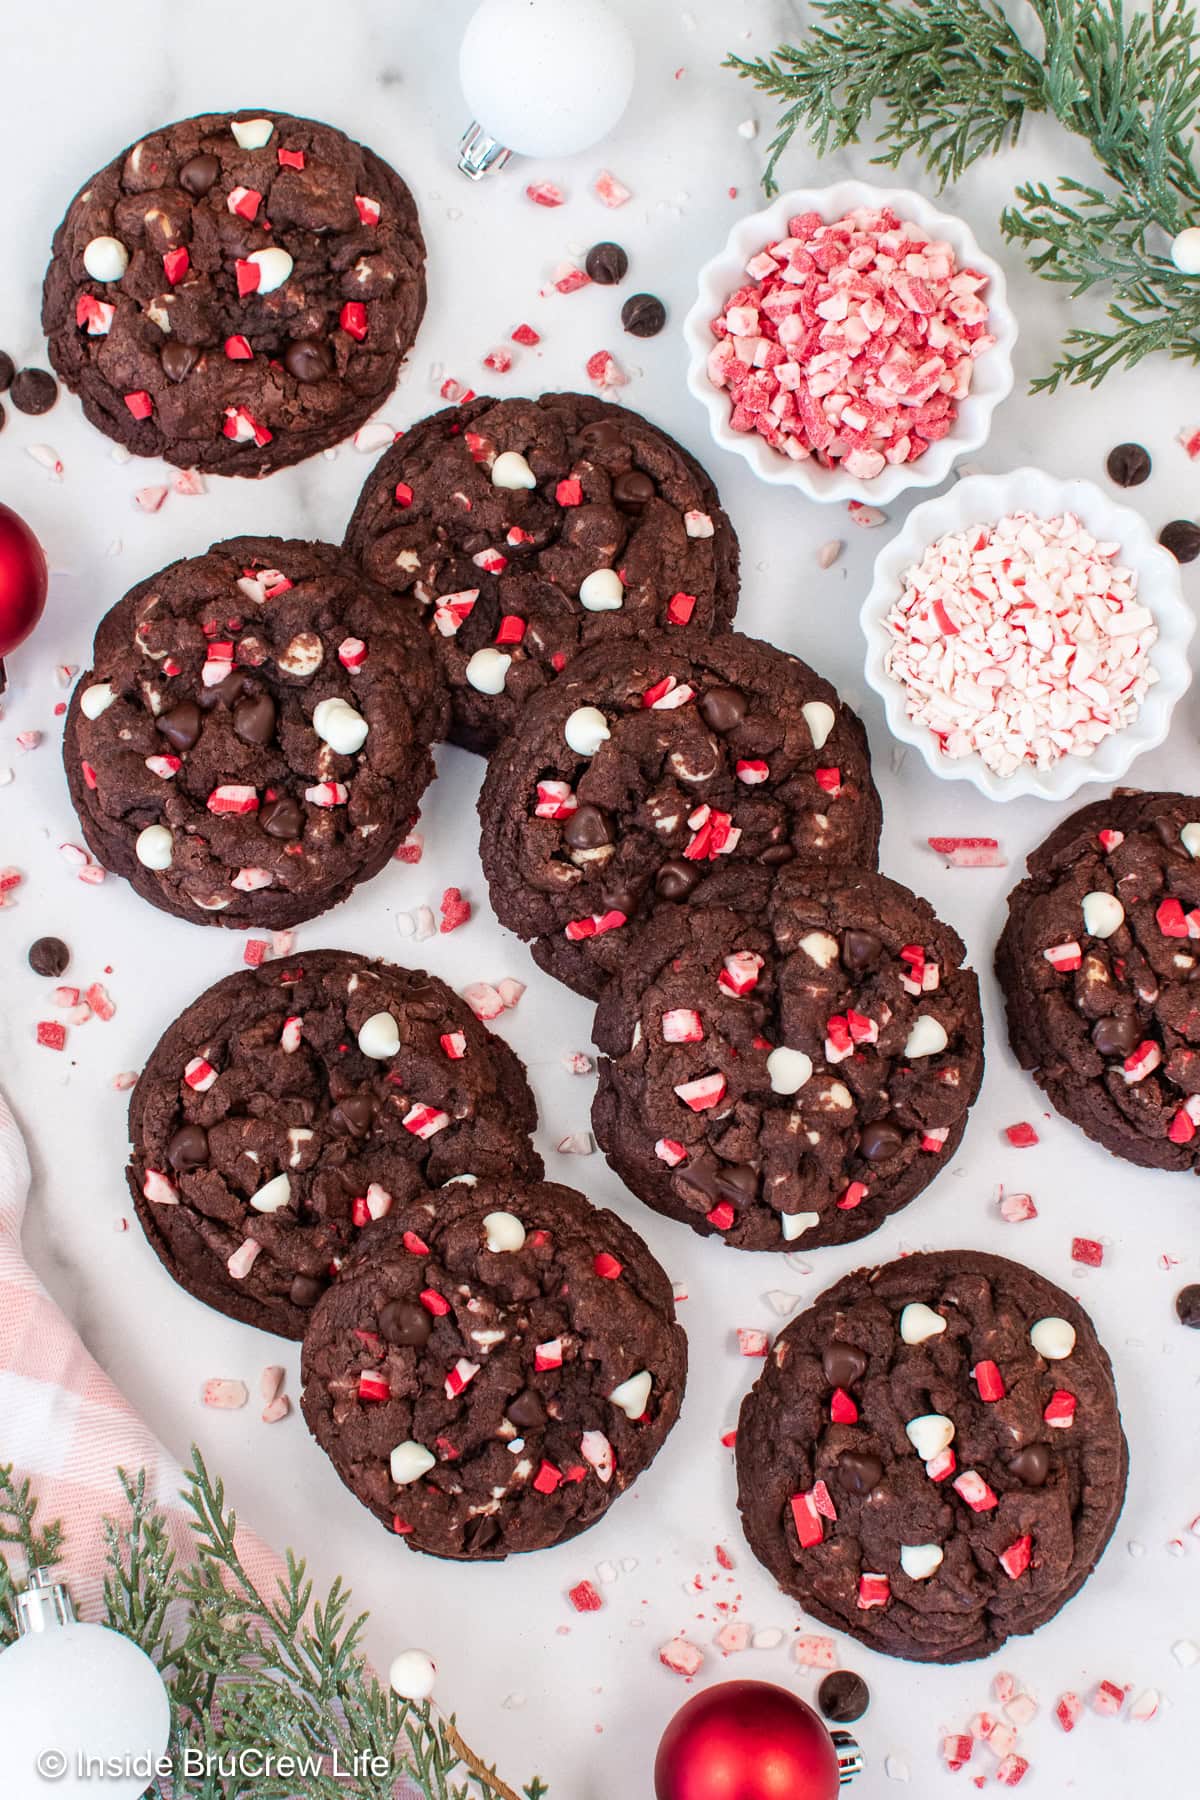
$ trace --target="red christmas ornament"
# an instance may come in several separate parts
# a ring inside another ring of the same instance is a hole
[[[37,539],[19,515],[0,502],[0,659],[17,647],[31,633],[41,616],[46,602],[48,580],[45,556]],[[4,687],[3,666],[0,660],[0,692]]]
[[[767,1682],[740,1680],[720,1684],[698,1694],[677,1713],[662,1737],[655,1764],[655,1800],[835,1800],[842,1780],[849,1780],[862,1764],[852,1738],[839,1732],[836,1746],[817,1713],[795,1694]]]

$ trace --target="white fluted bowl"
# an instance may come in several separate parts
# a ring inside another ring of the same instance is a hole
[[[816,501],[884,504],[910,488],[935,486],[944,481],[957,459],[980,449],[988,438],[994,410],[1013,388],[1012,354],[1018,325],[1008,304],[1005,276],[999,265],[983,252],[964,221],[939,211],[914,191],[879,187],[848,179],[824,188],[794,189],[734,225],[723,250],[700,270],[698,297],[682,326],[689,353],[687,388],[705,406],[714,442],[746,460],[763,480],[797,489]],[[973,266],[988,275],[989,328],[997,342],[975,361],[970,395],[959,402],[954,428],[915,462],[888,466],[870,481],[853,477],[838,468],[825,469],[813,457],[797,463],[769,446],[757,433],[735,432],[729,424],[730,406],[727,390],[715,388],[707,374],[707,358],[717,341],[710,327],[731,292],[748,282],[745,263],[768,243],[785,237],[788,217],[813,210],[830,222],[859,207],[891,208],[901,220],[910,221],[952,246],[959,266]]]
[[[975,475],[961,479],[951,491],[914,508],[901,531],[881,549],[875,563],[873,583],[859,614],[867,643],[865,678],[883,701],[891,735],[918,750],[931,770],[941,778],[969,781],[991,799],[1005,801],[1031,795],[1062,802],[1088,782],[1117,783],[1140,753],[1160,745],[1167,737],[1172,711],[1191,683],[1189,646],[1196,617],[1183,597],[1177,561],[1158,544],[1141,514],[1118,504],[1090,481],[1059,479],[1035,468],[1021,468],[1002,475]],[[905,686],[886,672],[885,660],[892,641],[882,622],[902,592],[904,571],[920,561],[927,547],[948,533],[991,522],[1020,509],[1047,518],[1073,512],[1095,537],[1120,544],[1120,561],[1137,574],[1138,600],[1153,613],[1159,634],[1149,659],[1158,676],[1132,722],[1102,741],[1091,756],[1068,754],[1044,771],[1026,764],[1007,777],[993,772],[978,755],[952,759],[941,750],[930,730],[907,717]]]

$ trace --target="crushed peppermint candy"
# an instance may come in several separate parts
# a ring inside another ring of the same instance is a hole
[[[784,239],[766,245],[745,264],[750,281],[730,294],[711,328],[717,341],[707,360],[708,379],[730,396],[732,429],[759,435],[774,449],[794,461],[809,459],[870,481],[889,465],[915,460],[954,427],[958,403],[970,390],[975,359],[993,345],[983,272],[959,267],[952,247],[887,209],[859,208],[829,223],[812,211],[789,218]]]
[[[997,775],[1008,776],[1027,763],[1046,770],[1067,754],[1090,756],[1102,741],[1134,720],[1156,674],[1148,658],[1158,634],[1153,614],[1137,600],[1137,575],[1119,562],[1119,544],[1099,541],[1069,512],[1047,520],[1020,510],[998,520],[943,535],[904,573],[902,593],[882,623],[891,640],[885,669],[904,689],[908,719],[929,728],[943,754],[954,760],[975,754]]]

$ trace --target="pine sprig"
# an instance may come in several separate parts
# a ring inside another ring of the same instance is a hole
[[[801,43],[754,62],[731,57],[727,64],[785,107],[765,165],[764,186],[773,193],[778,159],[797,130],[806,128],[821,155],[872,135],[881,146],[873,161],[894,168],[909,152],[920,156],[940,187],[1016,138],[1027,114],[1048,113],[1091,147],[1106,185],[1098,188],[1062,177],[1053,190],[1042,183],[1025,184],[1001,218],[1005,235],[1024,246],[1031,267],[1044,278],[1069,285],[1074,298],[1102,286],[1110,292],[1109,331],[1078,325],[1067,332],[1060,357],[1033,388],[1051,390],[1062,381],[1094,384],[1117,365],[1131,366],[1158,349],[1193,363],[1200,360],[1200,283],[1176,270],[1167,253],[1171,237],[1200,216],[1200,185],[1192,155],[1200,97],[1200,36],[1189,0],[1151,0],[1148,9],[1127,11],[1123,0],[1030,0],[1045,40],[1040,58],[1024,47],[995,0],[814,0],[823,23],[812,25]]]
[[[146,1493],[145,1475],[120,1474],[129,1517],[102,1523],[106,1549],[105,1622],[137,1642],[160,1666],[172,1700],[171,1775],[147,1790],[151,1800],[392,1800],[398,1781],[408,1779],[427,1800],[522,1800],[461,1738],[453,1717],[400,1699],[373,1676],[361,1647],[368,1615],[352,1613],[350,1593],[339,1580],[318,1600],[304,1563],[290,1552],[274,1593],[261,1596],[243,1566],[236,1543],[236,1517],[228,1507],[222,1482],[211,1477],[195,1449],[183,1496],[191,1516],[193,1557],[181,1565],[172,1548],[165,1521]],[[60,1526],[37,1527],[37,1503],[28,1480],[17,1484],[10,1468],[0,1467],[0,1642],[17,1635],[13,1601],[21,1574],[57,1560],[63,1546]],[[250,1754],[267,1751],[303,1758],[303,1774],[256,1773]],[[536,1778],[521,1791],[526,1800],[544,1800],[549,1790]],[[24,1567],[10,1571],[5,1545],[18,1546]]]

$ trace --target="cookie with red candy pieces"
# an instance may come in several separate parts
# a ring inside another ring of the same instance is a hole
[[[708,878],[721,871],[777,870],[793,862],[874,868],[882,815],[862,724],[829,684],[797,658],[738,633],[705,638],[687,630],[592,647],[525,706],[504,743],[492,757],[480,798],[481,854],[494,908],[502,922],[530,942],[538,965],[579,992],[598,998],[606,980],[625,966],[635,928],[658,903],[703,904]]]
[[[1010,895],[1009,917],[996,951],[996,972],[1004,993],[1011,1046],[1057,1110],[1115,1155],[1142,1166],[1181,1171],[1200,1169],[1200,807],[1200,798],[1177,793],[1122,791],[1084,807],[1060,824],[1028,858],[1028,875]]]
[[[913,1255],[844,1277],[786,1325],[742,1408],[737,1431],[738,1505],[753,1552],[807,1614],[883,1653],[924,1662],[953,1663],[988,1656],[1010,1637],[1034,1631],[1064,1607],[1092,1573],[1115,1527],[1124,1496],[1129,1461],[1109,1359],[1082,1307],[1040,1274],[998,1256],[958,1250]]]
[[[675,1318],[671,1284],[641,1239],[613,1213],[595,1208],[573,1189],[511,1175],[450,1186],[404,1205],[366,1235],[308,1321],[302,1359],[303,1411],[311,1431],[352,1493],[411,1548],[461,1560],[492,1560],[565,1542],[594,1523],[652,1462],[677,1417],[686,1379],[687,1341]]]
[[[132,144],[79,190],[55,234],[43,295],[43,325],[55,371],[80,398],[89,421],[132,452],[215,473],[256,477],[313,455],[345,438],[388,398],[425,308],[424,244],[412,195],[400,176],[373,152],[327,124],[278,112],[211,113],[165,126]]]
[[[76,684],[66,724],[63,754],[72,798],[92,853],[156,906],[195,923],[283,928],[322,913],[383,867],[409,829],[434,769],[430,746],[444,731],[448,698],[424,636],[338,548],[320,543],[246,536],[222,542],[139,583],[104,616],[96,631],[92,667]]]
[[[507,1173],[535,1181],[543,1166],[529,1139],[537,1113],[521,1062],[444,983],[430,975],[339,951],[319,950],[230,975],[199,996],[165,1032],[131,1094],[129,1183],[139,1220],[153,1249],[180,1286],[216,1309],[260,1328],[299,1339],[318,1300],[368,1226],[458,1177]]]
[[[649,1206],[744,1250],[802,1249],[861,1238],[922,1192],[956,1152],[983,1075],[983,1027],[977,982],[960,939],[919,896],[881,875],[851,868],[815,872],[798,863],[781,871],[739,870],[709,878],[704,901],[657,908],[638,931],[597,1009],[594,1038],[603,1055],[592,1120],[597,1141],[624,1183]]]
[[[651,630],[725,631],[738,599],[738,542],[712,481],[697,461],[663,430],[632,411],[577,393],[550,393],[537,398],[473,399],[417,422],[367,476],[345,543],[373,578],[401,597],[429,632],[452,690],[454,741],[485,754],[506,739],[520,708],[584,648]]]

